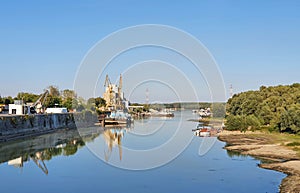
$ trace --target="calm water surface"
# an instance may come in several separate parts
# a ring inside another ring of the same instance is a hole
[[[165,165],[153,169],[138,171],[126,170],[115,167],[107,163],[121,163],[130,160],[124,150],[128,148],[144,150],[154,148],[165,143],[171,137],[178,126],[184,129],[192,135],[191,131],[197,124],[186,120],[193,117],[191,112],[176,113],[174,119],[166,119],[156,118],[145,120],[136,120],[133,129],[114,129],[92,128],[80,130],[80,136],[77,130],[62,131],[22,141],[5,143],[0,144],[0,180],[1,191],[6,193],[13,192],[44,192],[68,192],[72,193],[81,192],[207,192],[236,192],[240,193],[267,192],[278,192],[278,186],[285,175],[278,172],[262,169],[257,166],[260,161],[248,156],[244,157],[233,156],[225,150],[223,142],[217,141],[207,154],[200,156],[198,151],[203,138],[194,136],[190,144],[176,159]],[[98,158],[95,153],[103,156],[103,160]],[[144,160],[134,158],[137,163]]]

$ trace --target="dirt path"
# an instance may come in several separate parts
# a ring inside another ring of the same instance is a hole
[[[293,150],[284,146],[280,143],[276,143],[272,138],[265,133],[256,132],[252,132],[244,133],[232,131],[223,131],[219,136],[219,140],[223,141],[227,143],[225,149],[241,153],[242,154],[270,160],[271,160],[275,163],[264,164],[260,164],[260,167],[273,170],[279,171],[287,174],[288,176],[282,180],[280,188],[280,192],[285,193],[300,193],[300,158],[296,151]]]

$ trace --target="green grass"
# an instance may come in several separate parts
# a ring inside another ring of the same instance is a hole
[[[287,144],[285,145],[287,146],[300,146],[300,142],[292,142]]]

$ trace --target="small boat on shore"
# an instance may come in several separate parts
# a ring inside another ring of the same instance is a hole
[[[210,137],[212,136],[212,132],[213,128],[210,126],[202,124],[204,123],[199,123],[197,126],[197,128],[192,130],[193,131],[195,136],[204,137]]]

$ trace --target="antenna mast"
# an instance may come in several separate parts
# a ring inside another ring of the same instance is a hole
[[[231,83],[230,88],[230,98],[232,98],[233,94],[233,87]]]

